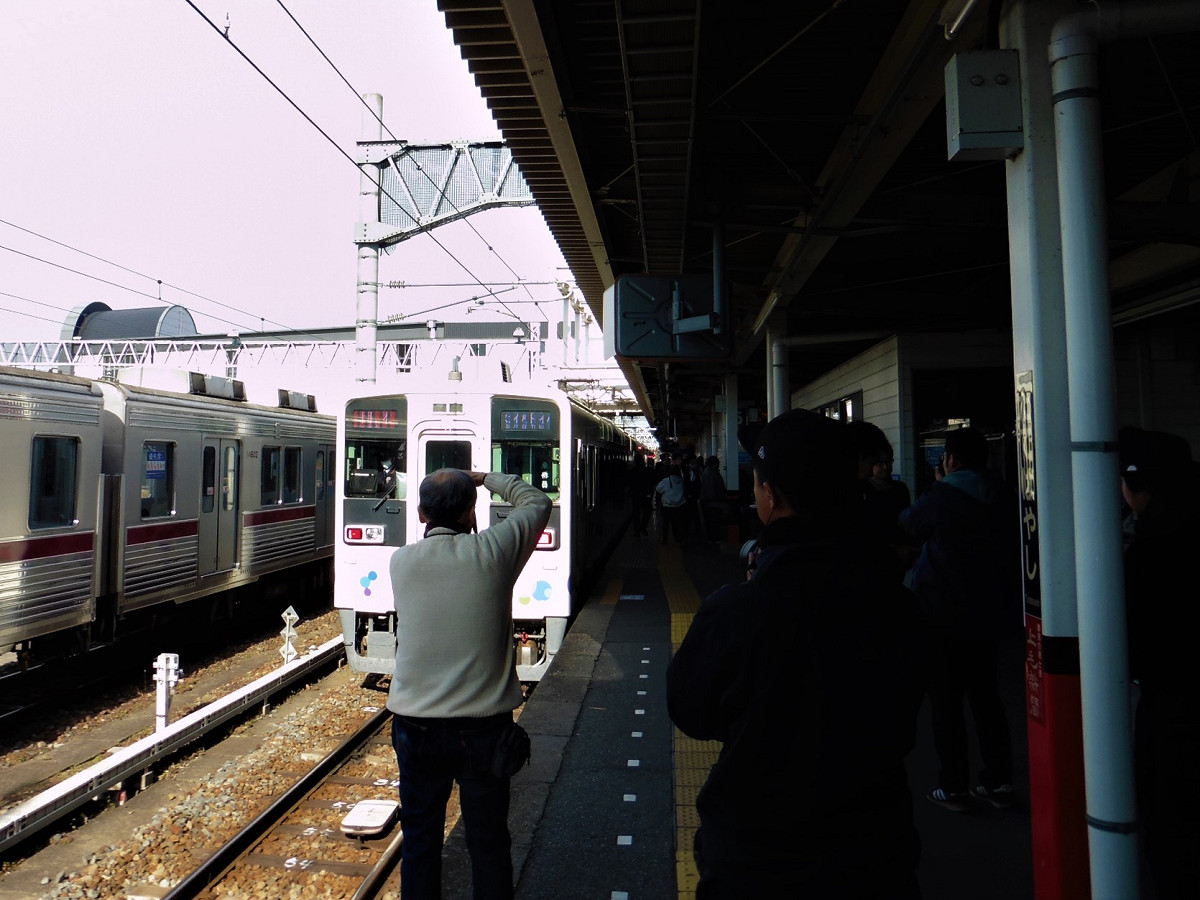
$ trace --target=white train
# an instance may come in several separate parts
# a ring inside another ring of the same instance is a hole
[[[524,681],[538,681],[563,640],[575,603],[618,539],[629,509],[622,485],[636,445],[625,432],[573,402],[559,389],[522,387],[496,379],[474,383],[453,377],[399,392],[383,392],[351,398],[337,418],[342,471],[338,486],[334,605],[339,608],[348,660],[356,671],[390,674],[393,670],[398,622],[388,565],[394,550],[424,533],[417,516],[419,483],[427,473],[446,467],[517,474],[552,497],[554,510],[537,549],[516,582],[512,604],[518,676]],[[492,524],[507,516],[510,506],[481,491],[477,507],[478,522]],[[453,590],[453,573],[447,573],[445,590]]]
[[[135,615],[163,604],[178,604],[206,597],[231,605],[229,591],[284,572],[328,582],[333,539],[332,480],[335,470],[335,418],[317,413],[311,396],[279,391],[279,408],[249,404],[240,381],[178,372],[181,391],[156,389],[131,382],[167,376],[131,370],[110,381],[0,367],[0,452],[9,484],[0,511],[0,649],[30,650],[66,637],[73,649],[114,638]]]

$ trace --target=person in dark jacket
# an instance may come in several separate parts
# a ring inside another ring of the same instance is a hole
[[[938,786],[927,793],[928,800],[958,813],[972,807],[972,797],[1000,808],[1012,804],[1012,752],[1009,726],[998,689],[997,646],[1000,639],[1014,632],[1020,623],[1018,523],[1016,509],[1000,483],[987,469],[988,448],[985,436],[975,428],[962,428],[947,434],[942,464],[947,475],[899,517],[900,524],[914,540],[925,542],[913,568],[911,582],[931,631],[929,692],[934,740],[941,766]],[[983,763],[977,784],[970,784],[964,700],[970,704]]]
[[[898,516],[911,505],[911,496],[906,483],[892,478],[894,455],[892,445],[878,427],[861,420],[851,424],[856,437],[859,455],[859,478],[863,500],[864,525],[868,541],[874,544],[886,558],[897,579],[902,580],[915,556],[914,545],[898,524]]]
[[[1176,435],[1125,427],[1119,436],[1123,496],[1133,515],[1133,539],[1125,554],[1125,583],[1131,676],[1139,685],[1134,751],[1139,815],[1148,865],[1159,900],[1195,897],[1200,880],[1200,770],[1200,671],[1194,662],[1195,638],[1192,630],[1183,626],[1195,576],[1194,555],[1200,547],[1200,473],[1186,441]]]
[[[920,853],[903,759],[912,746],[923,684],[921,634],[914,598],[881,567],[864,563],[854,452],[844,426],[806,410],[791,410],[768,423],[750,444],[757,515],[764,524],[752,579],[724,587],[703,602],[668,669],[668,711],[673,722],[692,738],[723,741],[721,752],[696,800],[700,822],[695,851],[700,876],[698,900],[729,897],[918,898],[915,870]]]
[[[705,539],[709,541],[719,541],[723,539],[726,525],[727,489],[720,471],[720,462],[717,456],[709,456],[700,475],[700,506],[705,534]]]

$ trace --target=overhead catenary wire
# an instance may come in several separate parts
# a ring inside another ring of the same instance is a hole
[[[236,307],[205,296],[89,252],[0,217],[0,223],[63,248],[134,275],[154,282],[158,285],[198,298],[219,307],[236,312],[243,312]],[[15,253],[44,264],[59,268],[77,275],[163,302],[161,294],[151,294],[78,270],[0,244],[0,248]],[[204,314],[226,324],[241,327],[238,322],[209,313]],[[286,324],[260,317],[260,321],[268,321],[282,329],[293,330]]]
[[[237,308],[138,271],[1,218],[0,223],[11,227],[48,242],[142,278],[154,281],[159,285],[196,297],[223,308],[238,311]],[[5,250],[36,262],[66,271],[84,278],[165,303],[160,294],[150,294],[53,261],[0,244],[0,250]],[[403,288],[416,288],[475,287],[473,282],[447,283],[419,283],[391,282],[379,286]],[[257,330],[265,330],[266,322],[297,335],[321,339],[316,333],[260,316]],[[1,295],[68,313],[68,308],[1,291]],[[6,307],[2,310],[22,317],[61,324],[61,322],[19,310]],[[205,313],[208,317],[235,327],[254,329],[254,324],[249,326],[211,313]],[[435,307],[441,309],[478,301],[477,295]],[[521,286],[510,282],[488,282],[488,288],[502,286],[509,291]],[[549,285],[554,281],[527,283],[537,285]],[[531,299],[535,306],[543,301]],[[411,313],[406,316],[417,316],[425,313]]]
[[[359,102],[394,141],[400,140],[362,95],[351,83],[281,0],[275,0],[279,6],[337,75]],[[465,216],[462,220],[483,243],[496,258],[513,276],[519,282],[523,282],[522,278]],[[439,188],[438,184],[419,163],[414,163],[415,167],[439,192],[439,196],[457,213],[461,215],[461,211],[446,194],[445,188]],[[516,318],[515,314],[500,300],[501,305]],[[533,300],[532,293],[526,288],[531,300]],[[484,282],[479,282],[482,287]]]
[[[342,147],[318,124],[235,43],[229,35],[218,26],[191,0],[184,0],[208,25],[290,105],[343,157],[361,173],[365,174],[357,161]],[[479,285],[483,286],[482,282],[468,266],[463,262],[431,232],[428,225],[422,225],[404,209],[400,202],[375,179],[369,175],[365,176],[386,196],[418,227],[416,232],[425,234],[448,256]],[[510,309],[509,314],[516,319],[520,319]]]
[[[66,313],[70,311],[65,308],[61,307],[42,301],[32,299],[5,291],[0,291],[0,296],[3,296]],[[0,311],[2,311],[25,317],[53,323],[54,324],[61,324],[60,320],[48,318],[24,311],[17,310],[10,307],[0,307]]]

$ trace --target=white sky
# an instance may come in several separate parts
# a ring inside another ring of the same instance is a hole
[[[0,15],[0,341],[57,339],[70,309],[99,300],[116,309],[157,305],[158,279],[213,302],[162,285],[162,301],[189,308],[201,333],[291,328],[354,324],[357,263],[351,228],[358,217],[359,171],[262,78],[185,0],[2,0]],[[433,0],[284,0],[284,4],[358,92],[384,94],[384,120],[396,137],[416,142],[500,137]],[[277,3],[270,0],[192,0],[222,29],[229,14],[230,38],[351,156],[362,133],[363,107]],[[482,281],[512,281],[510,268],[527,281],[549,281],[570,276],[539,212],[530,208],[484,212],[465,222],[441,228],[435,234]],[[381,259],[380,281],[475,283],[473,278],[426,236],[417,236]],[[466,320],[465,305],[422,316],[424,310],[483,294],[478,285],[446,289],[380,289],[380,318],[397,313],[454,321]],[[521,319],[557,319],[562,297],[552,283],[530,289],[542,312],[521,289],[500,295]],[[148,276],[143,278],[19,230],[26,229]],[[145,296],[29,258],[31,256],[142,292]]]

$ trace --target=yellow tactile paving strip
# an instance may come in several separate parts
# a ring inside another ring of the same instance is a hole
[[[696,741],[676,729],[674,733],[674,786],[676,835],[675,848],[678,897],[682,900],[694,900],[698,877],[692,850],[699,821],[695,806],[696,796],[720,750],[720,743],[715,741]],[[672,654],[679,647],[701,600],[684,566],[681,553],[676,546],[662,546],[658,555],[658,567],[671,615],[671,634]]]

